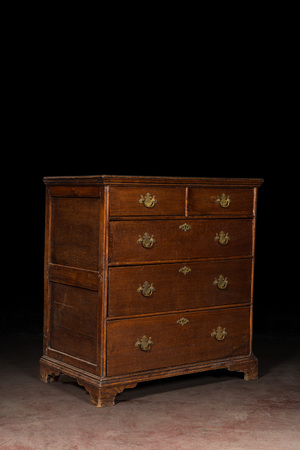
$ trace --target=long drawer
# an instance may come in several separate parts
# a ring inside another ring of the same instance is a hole
[[[226,260],[203,262],[195,262],[164,264],[123,267],[110,267],[109,272],[109,317],[139,315],[158,312],[164,312],[213,306],[250,302],[251,298],[251,259],[241,259],[239,260]]]
[[[113,376],[187,364],[250,354],[250,310],[247,306],[229,309],[178,314],[171,314],[147,317],[107,321],[107,376]]]
[[[186,260],[209,257],[213,258],[237,256],[252,256],[252,219],[186,219],[186,221],[182,220],[114,221],[110,222],[110,247],[109,264],[126,263],[133,263],[153,261],[180,260]]]

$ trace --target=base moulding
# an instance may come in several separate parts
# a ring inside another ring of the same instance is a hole
[[[91,403],[97,407],[112,406],[115,404],[115,397],[125,389],[129,388],[133,388],[140,382],[148,381],[163,378],[225,368],[231,371],[244,372],[244,380],[254,380],[258,378],[258,364],[257,359],[253,354],[245,357],[234,358],[205,362],[155,370],[155,371],[130,374],[119,377],[101,377],[82,370],[65,363],[44,355],[40,360],[40,378],[44,383],[48,383],[58,381],[60,375],[64,374],[76,379],[77,383],[85,388],[90,395]]]

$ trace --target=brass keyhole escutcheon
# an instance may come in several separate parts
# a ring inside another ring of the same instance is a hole
[[[222,290],[226,289],[229,283],[227,277],[224,278],[223,275],[218,276],[220,277],[214,279],[213,285],[218,287],[218,288]]]
[[[145,281],[142,287],[140,284],[139,287],[137,290],[137,292],[141,293],[144,297],[150,297],[155,290],[153,283],[150,284],[148,281]]]
[[[230,197],[225,195],[225,193],[222,193],[221,197],[217,196],[216,203],[220,205],[220,207],[225,208],[229,207],[231,201]]]
[[[214,239],[215,241],[219,242],[220,245],[227,245],[230,240],[229,234],[224,232],[224,231],[219,232],[221,233],[216,233],[216,235]]]
[[[227,334],[226,329],[221,327],[222,326],[218,326],[217,330],[213,329],[213,332],[211,333],[211,337],[215,337],[218,341],[224,340]]]
[[[179,272],[184,274],[185,275],[190,272],[191,272],[191,269],[186,266],[185,266],[181,268],[180,267]]]
[[[145,196],[145,198],[142,194],[140,200],[139,198],[139,203],[144,205],[145,207],[150,208],[154,207],[157,202],[156,198],[149,193],[148,192]]]
[[[156,240],[152,234],[151,238],[150,235],[147,233],[146,232],[142,238],[140,234],[138,241],[137,239],[137,243],[139,244],[143,244],[141,245],[145,248],[151,248],[155,244]]]
[[[189,323],[189,320],[183,317],[176,322],[177,323],[183,326],[187,323]]]
[[[144,335],[141,339],[141,341],[139,338],[135,344],[135,347],[139,347],[142,351],[149,351],[151,347],[152,344],[153,346],[153,342],[151,337],[149,337],[149,339]]]
[[[186,232],[191,229],[191,226],[189,224],[185,223],[184,224],[179,226],[179,229],[184,230],[182,231]]]

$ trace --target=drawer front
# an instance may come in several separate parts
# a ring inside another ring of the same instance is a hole
[[[222,214],[225,215],[246,215],[250,216],[253,215],[253,189],[235,189],[222,187],[220,188],[191,188],[189,192],[189,203],[188,210],[189,216],[198,215]]]
[[[185,214],[185,188],[173,188],[150,186],[139,186],[137,187],[110,187],[110,216],[138,216],[183,215]]]
[[[250,354],[250,309],[245,307],[220,310],[179,314],[162,315],[154,317],[127,319],[107,322],[107,376],[112,376],[186,364],[188,364]]]
[[[252,220],[246,219],[187,219],[185,220],[172,220],[130,221],[126,222],[116,221],[110,223],[110,246],[109,263],[133,263],[153,261],[184,260],[209,257],[213,258],[217,257],[248,256],[252,255]]]
[[[251,298],[251,271],[252,261],[248,259],[243,260],[226,260],[220,261],[149,265],[125,267],[110,267],[109,272],[109,317],[140,315],[161,312],[165,312],[188,309],[193,309],[212,306],[225,305],[250,302]]]

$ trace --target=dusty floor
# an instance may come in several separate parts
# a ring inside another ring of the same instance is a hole
[[[268,449],[277,450],[300,449],[300,341],[296,339],[282,340],[255,338],[254,351],[259,360],[259,380],[245,382],[240,374],[223,370],[167,379],[140,384],[134,389],[126,390],[116,398],[116,406],[107,408],[96,408],[90,404],[88,394],[70,378],[62,377],[58,383],[44,384],[39,381],[39,361],[42,346],[41,335],[2,336],[0,347],[0,450],[41,449],[71,450],[92,449],[153,449],[157,450],[194,449],[239,449]]]

